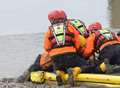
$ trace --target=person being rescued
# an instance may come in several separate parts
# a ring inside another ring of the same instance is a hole
[[[107,73],[105,72],[109,73],[111,71],[110,66],[111,65],[116,65],[114,64],[120,65],[120,42],[118,40],[117,35],[116,37],[115,33],[105,29],[102,29],[102,25],[98,22],[96,22],[94,23],[90,25],[89,25],[88,29],[91,34],[88,38],[87,41],[86,47],[83,54],[85,57],[89,57],[96,52],[97,53],[99,54],[98,59],[99,61],[97,65],[95,70],[93,71],[96,73]]]
[[[52,59],[50,57],[48,52],[44,51],[43,53],[38,55],[33,64],[21,75],[17,78],[16,82],[22,82],[22,83],[26,81],[30,81],[30,76],[31,72],[40,71],[54,72],[53,71],[52,62]],[[42,81],[41,80],[41,82],[42,82]]]
[[[72,86],[74,86],[74,80],[78,73],[82,72],[82,66],[84,66],[86,65],[86,61],[81,57],[83,56],[78,55],[77,52],[78,50],[82,50],[83,47],[85,47],[86,41],[86,40],[82,35],[78,34],[78,32],[74,26],[71,23],[69,19],[67,19],[67,17],[66,13],[62,10],[53,10],[55,11],[51,11],[48,15],[48,18],[51,24],[49,27],[49,28],[45,35],[44,44],[45,51],[47,51],[52,59],[53,61],[53,68],[56,75],[57,84],[59,85],[63,85],[65,81],[64,78],[65,73],[68,73],[69,77],[68,78],[68,83]],[[82,42],[81,40],[82,38]]]

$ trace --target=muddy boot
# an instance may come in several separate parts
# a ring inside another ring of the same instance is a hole
[[[56,77],[57,85],[60,86],[64,85],[64,83],[62,75],[63,72],[61,71],[56,71]]]
[[[16,79],[16,82],[20,83],[24,83],[25,81],[29,81],[30,77],[30,71],[26,70],[28,71],[26,71],[20,76]]]
[[[110,64],[109,63],[108,59],[104,59],[104,60],[99,66],[99,70],[100,72],[108,74],[112,72],[112,68]]]
[[[57,85],[60,86],[64,85],[63,84],[63,81],[61,77],[60,76],[56,76]]]
[[[72,87],[75,86],[74,77],[73,73],[72,68],[70,68],[67,70],[68,74],[68,82]]]

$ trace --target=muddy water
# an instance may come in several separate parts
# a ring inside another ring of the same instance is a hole
[[[76,86],[75,87],[71,87],[71,86],[67,84],[62,86],[57,86],[56,82],[47,82],[43,84],[37,84],[29,82],[22,83],[18,83],[14,82],[14,79],[7,79],[9,78],[0,80],[0,88],[106,88],[106,86],[92,83],[76,83]]]
[[[16,35],[12,35],[0,36],[0,78],[9,77],[15,77],[20,75],[24,70],[28,68],[30,64],[32,64],[39,53],[43,52],[43,33],[39,33],[41,34],[28,34]],[[116,30],[116,31],[120,31],[118,30],[120,29]]]
[[[37,56],[37,55],[43,51],[43,33],[39,33],[41,34],[30,34],[14,35],[10,35],[0,36],[0,78],[9,77],[15,77],[21,74],[25,69],[29,67],[29,65],[33,63],[33,62]]]

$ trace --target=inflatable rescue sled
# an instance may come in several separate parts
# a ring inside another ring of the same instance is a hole
[[[114,75],[99,74],[93,74],[81,73],[80,75],[79,73],[76,79],[76,81],[85,82],[102,83],[109,84],[113,84],[120,85],[120,76]],[[35,72],[31,72],[31,81],[36,82],[40,83],[39,82],[42,78],[43,80],[46,79],[44,80],[56,81],[56,75],[54,73],[39,71]],[[66,74],[64,78],[67,80],[68,76],[68,74]]]

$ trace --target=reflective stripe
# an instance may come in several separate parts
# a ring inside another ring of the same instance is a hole
[[[64,45],[58,46],[56,45],[52,47],[54,48],[59,48],[67,46],[74,46],[74,44],[70,42],[71,43],[67,43]]]
[[[60,46],[61,44],[64,45],[65,41],[65,28],[64,23],[58,23],[60,24],[55,24],[51,27],[53,27],[52,30],[55,38],[58,45]],[[59,34],[61,35],[58,35]]]
[[[81,21],[77,19],[73,19],[75,20],[70,20],[70,23],[78,30],[80,34],[84,36],[87,32],[85,26],[85,24],[84,26],[82,22],[81,24]]]
[[[64,27],[63,26],[61,26],[61,30],[59,30],[60,28],[57,29],[57,27],[56,26],[58,26],[59,27],[59,24],[56,24],[55,28],[54,26],[52,26],[50,27],[50,30],[52,30],[52,33],[51,36],[49,38],[52,43],[52,48],[59,48],[64,46],[74,46],[73,39],[74,38],[74,34],[70,32],[69,32],[69,30],[66,29],[66,26],[67,24],[64,24]],[[65,28],[63,29],[63,28]],[[63,33],[63,32],[65,32]],[[57,31],[58,30],[58,31]]]
[[[107,30],[99,30],[102,35],[108,40],[113,39],[113,36],[111,32]]]
[[[107,30],[106,30],[102,29],[104,30],[99,30],[96,32],[95,33],[96,38],[95,39],[95,44],[96,46],[95,47],[96,51],[99,51],[100,46],[109,41],[116,40],[117,38],[113,33]]]
[[[71,22],[74,26],[78,27],[83,24],[80,23],[80,20],[76,19],[74,20],[71,21]]]

